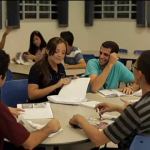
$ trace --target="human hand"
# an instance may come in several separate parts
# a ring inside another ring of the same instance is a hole
[[[133,90],[131,87],[126,87],[120,91],[123,92],[125,94],[129,95],[133,94],[134,91]]]
[[[17,116],[24,112],[25,112],[25,110],[18,108],[16,108],[8,107],[10,111],[12,114],[12,115]]]
[[[11,27],[8,27],[4,33],[3,36],[7,36],[11,30]]]
[[[113,65],[117,64],[116,63],[119,59],[119,55],[118,54],[114,52],[115,53],[111,53],[110,56],[109,63],[107,64]]]
[[[50,128],[51,132],[57,132],[61,127],[60,123],[57,119],[53,118],[50,122],[48,122],[47,126]]]
[[[66,85],[70,83],[71,82],[71,78],[65,77],[67,78],[61,78],[57,83],[58,88],[64,86],[62,85]]]
[[[98,110],[99,108],[99,113],[102,114],[106,112],[109,112],[116,111],[119,106],[117,105],[115,105],[110,103],[102,102],[104,103],[100,103],[96,105],[94,109],[96,109],[96,111],[97,112],[98,111],[97,108]]]
[[[35,59],[35,55],[33,55],[29,53],[30,54],[24,54],[23,56],[28,59],[30,60],[34,60]]]
[[[85,119],[85,117],[81,115],[77,114],[75,115],[70,119],[69,124],[73,126],[74,125],[78,125],[79,123],[80,118],[81,120]]]

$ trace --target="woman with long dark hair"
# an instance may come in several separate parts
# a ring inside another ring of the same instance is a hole
[[[31,67],[28,80],[28,91],[30,99],[29,102],[42,102],[47,101],[47,96],[50,95],[57,95],[63,85],[68,84],[71,82],[71,79],[66,77],[66,75],[64,67],[61,63],[63,61],[66,54],[66,45],[63,39],[62,39],[58,37],[53,37],[55,38],[50,39],[47,44],[45,57],[44,57],[39,61],[37,62]]]
[[[25,55],[24,56],[29,59],[34,61],[38,61],[42,59],[45,54],[46,43],[42,35],[39,31],[33,31],[30,36],[30,44],[29,48],[28,53],[29,54]]]

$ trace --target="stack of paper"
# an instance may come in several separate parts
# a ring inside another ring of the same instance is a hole
[[[85,107],[89,108],[94,109],[95,107],[98,103],[102,103],[101,102],[95,101],[87,101],[89,102],[84,102],[79,105]]]
[[[53,114],[50,106],[50,103],[46,103],[46,102],[44,103],[31,103],[21,104],[17,104],[17,108],[20,108],[25,110],[26,111],[22,113],[21,116],[22,116],[26,119],[38,119],[49,118],[53,118]]]
[[[91,78],[79,78],[77,79],[73,79],[70,84],[66,85],[63,86],[58,95],[56,95],[48,96],[47,99],[52,102],[56,103],[67,104],[72,104],[77,105],[81,103],[82,102],[83,102],[87,101],[86,97],[86,93],[87,89],[90,79]]]
[[[33,121],[25,120],[25,118],[23,116],[19,115],[18,120],[18,122],[22,124],[29,132],[32,132],[40,129],[44,127],[46,125],[42,125],[35,123],[31,122]],[[60,130],[54,133],[50,133],[48,136],[49,137],[51,137],[62,131],[64,129],[60,129]]]

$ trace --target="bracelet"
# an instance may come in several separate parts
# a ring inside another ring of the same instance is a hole
[[[127,86],[130,88],[133,90],[134,90],[132,86]]]

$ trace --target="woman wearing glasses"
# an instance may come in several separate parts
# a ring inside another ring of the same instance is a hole
[[[95,108],[96,110],[99,109],[99,113],[102,114],[106,112],[110,112],[115,111],[119,112],[121,115],[110,125],[102,131],[101,132],[93,126],[89,124],[85,117],[78,115],[73,116],[70,121],[70,125],[79,124],[88,136],[95,144],[98,147],[102,145],[111,141],[117,144],[118,144],[120,150],[125,150],[129,149],[130,146],[132,141],[137,134],[142,135],[146,135],[150,136],[150,108],[149,110],[150,104],[150,68],[149,70],[150,62],[150,50],[147,50],[142,53],[137,60],[133,68],[133,72],[135,76],[135,80],[136,82],[140,87],[142,91],[142,96],[140,100],[136,102],[125,107],[107,103],[99,103]]]
[[[47,101],[47,96],[50,95],[57,95],[59,92],[62,86],[70,83],[71,81],[71,79],[70,78],[66,78],[66,74],[63,65],[60,63],[63,61],[66,54],[66,45],[62,38],[57,37],[53,37],[55,38],[50,39],[47,44],[45,57],[41,58],[43,59],[41,60],[36,63],[31,67],[28,79],[28,90],[29,98],[30,98],[29,102],[43,102]]]

